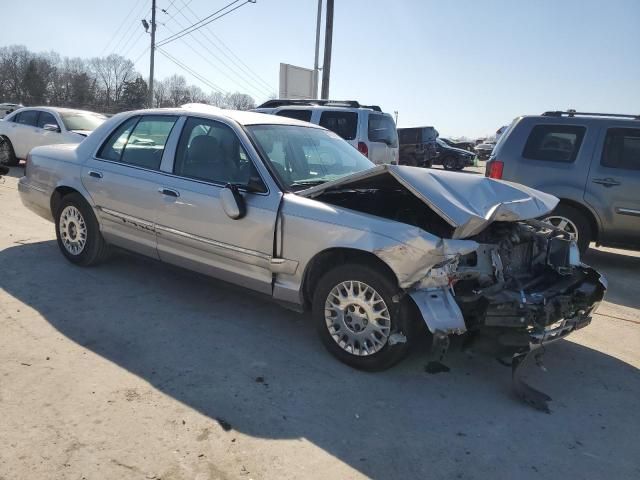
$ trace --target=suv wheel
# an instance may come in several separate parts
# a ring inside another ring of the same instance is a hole
[[[394,302],[393,297],[399,294],[400,290],[389,276],[379,269],[366,264],[352,263],[334,268],[320,278],[313,299],[313,317],[317,332],[328,351],[344,363],[358,369],[370,371],[382,370],[390,367],[407,355],[414,331],[409,300],[405,298],[399,302]]]
[[[83,266],[90,266],[98,263],[106,257],[107,251],[107,245],[100,232],[99,225],[91,207],[80,194],[72,193],[62,198],[55,212],[55,225],[57,241],[60,249],[67,259],[73,263]]]
[[[592,229],[589,221],[585,214],[576,208],[565,204],[559,204],[551,214],[542,220],[553,225],[569,233],[577,243],[581,253],[584,253],[588,247],[593,235]]]
[[[13,166],[18,166],[19,161],[16,157],[11,143],[9,139],[2,137],[0,140],[0,165]]]

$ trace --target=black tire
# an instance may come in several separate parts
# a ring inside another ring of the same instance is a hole
[[[11,142],[8,138],[4,137],[0,137],[0,164],[7,166],[16,166],[19,164],[19,160],[16,156]],[[6,148],[6,153],[2,154],[2,150]]]
[[[100,231],[99,225],[91,207],[81,195],[77,193],[72,193],[63,197],[57,205],[54,213],[56,236],[59,247],[64,256],[71,262],[77,265],[84,266],[90,266],[98,264],[106,258],[108,253],[108,245],[104,240]],[[62,226],[63,219],[61,218],[67,207],[75,207],[79,213],[84,223],[86,229],[85,244],[79,252],[74,254],[65,246],[63,236],[67,236],[66,228]],[[66,230],[61,233],[61,229]]]
[[[379,371],[389,368],[406,356],[414,339],[416,330],[416,318],[415,307],[408,297],[402,297],[394,279],[382,269],[374,266],[362,263],[348,263],[330,270],[320,278],[314,293],[312,309],[313,319],[318,334],[326,349],[340,361],[354,368],[367,371]],[[364,356],[357,355],[344,350],[331,335],[325,319],[325,305],[333,288],[346,281],[352,281],[365,282],[382,297],[389,311],[390,325],[389,335],[381,349],[374,353]],[[393,296],[401,297],[400,301],[394,303]],[[389,343],[388,338],[401,341]]]
[[[576,227],[578,235],[578,239],[577,243],[581,254],[585,253],[593,237],[593,233],[590,221],[584,213],[578,209],[572,206],[566,204],[560,203],[547,218],[556,216],[565,218],[571,221]]]
[[[457,159],[453,156],[449,155],[442,160],[442,164],[445,169],[448,170],[455,170],[458,164]]]

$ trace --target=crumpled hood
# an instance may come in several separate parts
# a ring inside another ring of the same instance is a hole
[[[297,195],[313,198],[327,191],[349,188],[359,189],[376,188],[397,182],[416,196],[454,228],[453,238],[465,238],[478,234],[494,221],[518,221],[532,219],[545,215],[554,209],[559,200],[553,196],[519,184],[487,178],[479,175],[395,165],[380,165],[370,169],[360,172],[298,192]]]

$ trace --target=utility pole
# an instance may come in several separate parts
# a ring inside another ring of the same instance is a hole
[[[334,0],[327,0],[325,30],[325,36],[324,57],[322,75],[322,86],[321,99],[329,99],[329,85],[331,61],[332,38],[333,28],[334,4]]]
[[[318,0],[317,21],[316,31],[315,50],[314,70],[313,87],[313,94],[314,98],[318,98],[319,72],[319,57],[320,35],[321,22],[322,12],[322,0]]]
[[[153,108],[154,82],[154,67],[155,45],[156,17],[156,0],[152,0],[151,32],[150,59],[150,71],[149,75],[148,96],[148,103],[149,108]]]

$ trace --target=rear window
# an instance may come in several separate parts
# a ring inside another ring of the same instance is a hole
[[[398,147],[398,137],[395,124],[389,116],[376,114],[370,114],[368,121],[368,137],[370,142],[381,142],[393,147]]]
[[[586,130],[586,127],[561,125],[537,125],[532,130],[526,143],[523,153],[523,157],[536,160],[559,162],[570,163],[575,161]]]
[[[329,111],[324,111],[321,115],[319,125],[336,133],[345,140],[351,140],[355,139],[357,132],[357,126],[358,114],[355,112]]]
[[[609,128],[607,132],[601,160],[601,164],[606,167],[621,169],[640,170],[640,129],[628,128]]]
[[[276,115],[308,122],[310,122],[311,118],[312,112],[311,110],[282,110],[278,112],[277,111]]]

